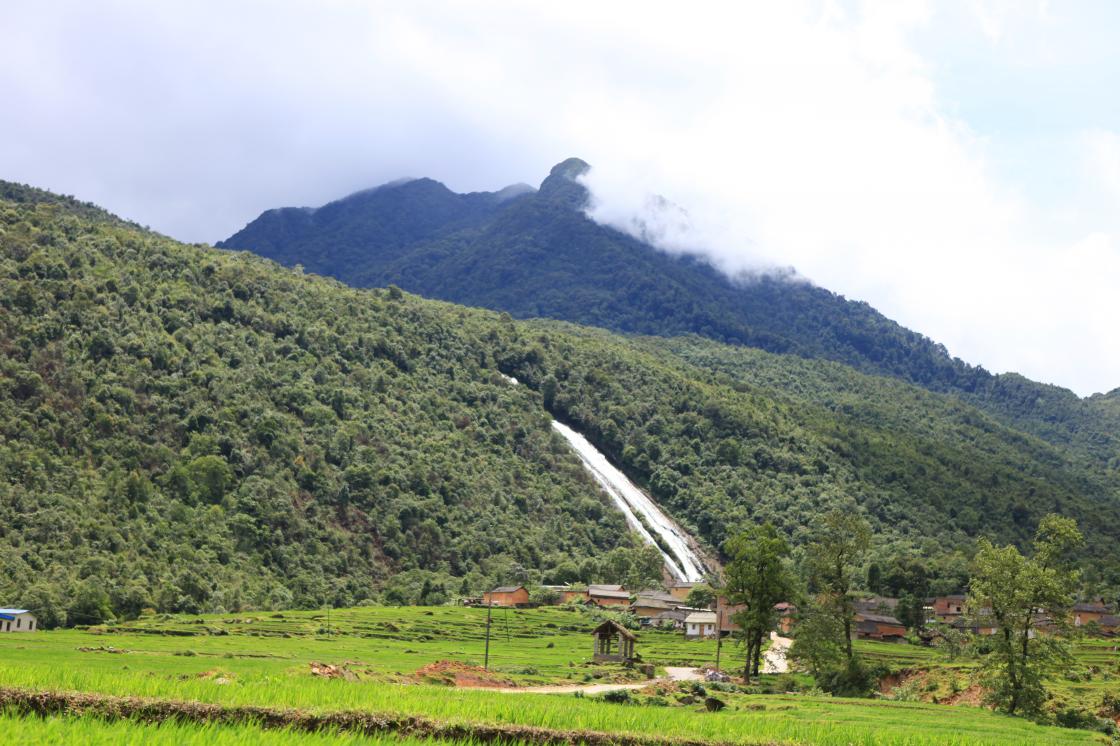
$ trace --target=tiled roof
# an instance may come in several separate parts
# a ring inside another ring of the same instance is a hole
[[[593,587],[589,589],[589,595],[593,597],[629,599],[629,593],[623,590],[611,590],[603,588]]]
[[[867,613],[859,613],[860,620],[870,622],[881,624],[888,624],[902,626],[902,623],[894,617],[890,616]]]

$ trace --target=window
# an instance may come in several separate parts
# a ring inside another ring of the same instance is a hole
[[[21,617],[17,617],[16,620],[16,626],[17,630],[20,629],[22,620]]]

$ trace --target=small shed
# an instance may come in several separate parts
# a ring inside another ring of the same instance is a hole
[[[29,611],[25,609],[5,608],[0,608],[0,633],[4,633],[31,632],[36,630],[37,626],[37,621],[35,616]]]
[[[592,631],[595,639],[595,646],[594,661],[604,661],[631,662],[634,658],[634,646],[637,636],[612,620],[606,620]]]

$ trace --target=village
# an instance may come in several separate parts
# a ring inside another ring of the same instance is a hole
[[[526,608],[542,605],[577,604],[630,613],[642,627],[678,630],[686,639],[707,639],[730,636],[741,630],[734,617],[745,607],[730,602],[727,597],[698,582],[675,582],[664,590],[648,589],[632,592],[617,584],[590,584],[585,587],[545,585],[535,594],[523,585],[497,587],[477,598],[464,600],[466,604],[497,607]],[[913,636],[922,644],[931,644],[940,633],[939,628],[980,636],[995,635],[997,627],[987,608],[970,611],[965,594],[952,594],[924,599],[922,623]],[[905,643],[911,632],[896,615],[899,599],[869,595],[852,600],[854,633],[857,639]],[[1098,599],[1075,603],[1072,608],[1072,624],[1078,631],[1092,636],[1113,637],[1120,635],[1120,618],[1115,607]],[[788,601],[774,605],[776,623],[774,632],[784,636],[795,634],[797,607]],[[1049,630],[1054,626],[1043,609],[1037,609],[1033,625],[1040,630]]]

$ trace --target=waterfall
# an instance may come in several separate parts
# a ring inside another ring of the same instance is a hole
[[[671,574],[679,580],[692,582],[704,580],[703,564],[699,557],[691,548],[687,535],[638,487],[619,470],[582,435],[560,422],[552,420],[552,427],[561,434],[577,454],[587,469],[620,509],[633,529],[639,533],[646,542],[658,548]],[[650,530],[656,533],[661,540],[661,544],[654,540]],[[663,547],[668,547],[668,553]]]
[[[617,468],[581,434],[562,423],[552,419],[551,426],[568,442],[583,464],[623,514],[631,528],[641,536],[645,542],[658,549],[669,572],[678,580],[689,582],[703,581],[705,577],[704,563],[692,547],[689,536],[657,506],[655,502]],[[503,378],[512,385],[517,385],[517,379],[503,374]],[[651,531],[657,534],[660,543],[652,536]]]

